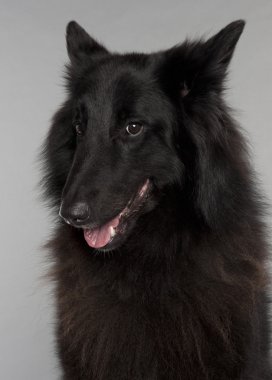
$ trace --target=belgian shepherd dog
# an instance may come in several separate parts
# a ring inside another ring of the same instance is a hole
[[[111,53],[73,20],[67,27],[67,46],[69,61],[66,67],[67,98],[55,115],[43,148],[44,175],[43,186],[57,219],[49,246],[53,263],[52,275],[56,283],[56,345],[65,380],[267,380],[272,378],[269,360],[268,286],[266,263],[268,252],[264,219],[264,207],[250,162],[245,140],[224,99],[226,77],[229,64],[245,23],[240,19],[228,25],[212,38],[185,42],[168,49],[148,54],[131,53],[125,54]]]

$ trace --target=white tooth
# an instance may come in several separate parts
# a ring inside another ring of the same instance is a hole
[[[147,179],[146,181],[140,190],[139,194],[141,198],[145,193],[147,189],[148,185],[148,183],[149,182]]]
[[[115,236],[116,232],[114,228],[111,226],[110,229],[110,234],[111,238]]]

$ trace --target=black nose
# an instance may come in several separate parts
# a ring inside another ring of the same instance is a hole
[[[78,202],[69,207],[65,206],[63,202],[60,208],[59,215],[64,219],[66,223],[70,224],[76,227],[79,227],[87,223],[88,220],[90,215],[88,204],[84,202]]]

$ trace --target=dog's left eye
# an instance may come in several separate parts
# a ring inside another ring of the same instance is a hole
[[[140,134],[141,132],[142,134],[143,129],[143,125],[139,123],[138,123],[134,122],[136,123],[131,123],[126,126],[126,130],[128,134],[132,136],[136,136]]]

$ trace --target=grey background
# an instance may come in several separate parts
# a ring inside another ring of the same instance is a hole
[[[53,334],[54,314],[51,294],[52,288],[40,277],[46,272],[47,266],[46,254],[40,247],[52,231],[52,224],[47,211],[40,203],[36,186],[39,178],[37,159],[38,148],[48,127],[51,116],[64,97],[63,81],[61,77],[66,56],[64,35],[67,22],[73,18],[111,49],[120,51],[131,50],[147,51],[166,48],[183,40],[186,36],[197,37],[204,33],[208,36],[235,19],[245,18],[248,22],[237,49],[231,67],[228,97],[232,106],[237,110],[236,115],[247,131],[252,145],[253,160],[265,192],[271,201],[272,195],[271,145],[272,131],[272,95],[272,0],[248,0],[134,1],[119,0],[115,1],[96,0],[84,1],[53,0],[41,1],[2,1],[0,5],[0,101],[1,206],[0,315],[0,379],[11,380],[39,380],[58,379],[59,372],[53,346]]]

